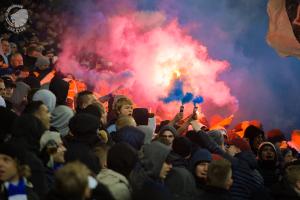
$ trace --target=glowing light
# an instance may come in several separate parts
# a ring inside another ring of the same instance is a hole
[[[62,52],[59,56],[57,67],[64,73],[72,73],[77,79],[82,79],[91,85],[95,85],[95,91],[102,95],[106,95],[122,85],[122,90],[118,90],[118,93],[128,95],[134,101],[137,106],[152,107],[153,111],[164,118],[169,113],[173,114],[179,110],[173,103],[166,105],[159,99],[165,98],[176,79],[182,80],[184,94],[189,91],[195,96],[203,96],[203,99],[208,100],[204,102],[220,107],[230,107],[232,113],[236,111],[238,106],[236,98],[231,95],[229,87],[223,82],[218,80],[218,75],[230,67],[227,61],[214,60],[208,56],[207,48],[202,44],[191,37],[179,26],[176,20],[167,23],[162,13],[156,12],[138,12],[111,16],[103,24],[93,20],[88,20],[93,28],[90,32],[86,32],[81,36],[82,32],[75,29],[65,33],[62,39]],[[103,66],[96,70],[83,67],[77,59],[83,51],[92,52],[105,59],[110,65]],[[106,31],[94,31],[100,28]]]

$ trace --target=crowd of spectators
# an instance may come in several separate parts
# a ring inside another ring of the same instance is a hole
[[[56,72],[55,63],[60,51],[59,35],[64,31],[64,24],[60,19],[62,8],[57,1],[36,1],[27,0],[22,3],[30,11],[30,20],[24,32],[17,34],[8,31],[5,26],[1,27],[0,66],[0,199],[17,200],[23,199],[34,200],[42,199],[51,200],[81,200],[86,199],[129,200],[152,199],[200,200],[217,199],[250,200],[255,199],[272,200],[300,200],[300,130],[294,130],[291,134],[291,141],[287,140],[281,130],[275,129],[265,132],[260,121],[243,121],[230,130],[226,119],[213,126],[208,124],[194,112],[184,119],[184,112],[177,113],[173,118],[157,122],[155,115],[146,108],[135,107],[134,102],[126,96],[114,94],[99,99],[82,83],[74,83],[73,77]],[[104,60],[92,54],[80,57],[81,62],[87,63],[87,67],[93,68]],[[2,25],[5,19],[0,19]]]

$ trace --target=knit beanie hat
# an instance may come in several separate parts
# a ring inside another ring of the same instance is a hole
[[[251,148],[248,142],[244,139],[239,137],[235,137],[235,138],[228,140],[227,143],[229,145],[233,145],[240,149],[242,151],[250,151],[251,149]]]
[[[138,160],[138,156],[137,151],[128,144],[123,142],[115,144],[115,145],[109,149],[107,157],[107,167],[125,176],[126,177],[128,177],[130,173],[133,169]]]
[[[166,125],[162,127],[159,131],[159,136],[161,136],[163,132],[164,133],[166,131],[170,131],[174,136],[175,137],[179,136],[177,134],[177,133],[176,129],[172,126]]]
[[[174,139],[172,146],[173,152],[174,152],[179,155],[185,158],[186,157],[190,155],[192,151],[192,143],[188,138],[184,137],[178,137]]]
[[[193,170],[197,164],[198,164],[202,162],[211,162],[212,158],[212,156],[210,152],[206,149],[202,148],[198,148],[193,154],[190,161],[190,166],[191,170]]]
[[[100,124],[99,119],[92,115],[83,113],[78,113],[80,114],[77,114],[69,120],[69,128],[73,135],[76,137],[76,136],[80,137],[84,137],[88,135],[92,135],[97,134],[97,131],[100,126]]]
[[[244,134],[244,138],[248,138],[251,143],[252,141],[255,137],[256,137],[260,135],[262,135],[263,139],[264,137],[264,132],[260,129],[253,125],[251,125],[247,127]]]
[[[14,159],[17,159],[21,165],[25,163],[25,161],[24,150],[23,150],[16,145],[15,145],[12,143],[2,143],[0,146],[0,154],[3,154],[8,156]]]
[[[275,144],[275,143],[285,141],[286,139],[283,133],[280,129],[274,129],[270,130],[267,134],[267,140],[272,143]]]
[[[264,142],[260,144],[258,149],[258,153],[257,153],[259,160],[262,160],[262,151],[264,146],[268,146],[272,147],[273,151],[274,149],[275,155],[275,160],[276,162],[278,158],[277,157],[277,152],[275,146],[270,142]]]

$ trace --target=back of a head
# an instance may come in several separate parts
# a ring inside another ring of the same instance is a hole
[[[113,140],[117,143],[121,142],[125,142],[129,144],[134,148],[139,151],[143,145],[144,143],[145,134],[142,131],[135,127],[131,126],[125,126],[119,130],[112,136]]]
[[[184,158],[185,158],[190,155],[191,155],[192,149],[192,143],[188,138],[184,137],[176,137],[173,142],[172,144],[172,148],[175,153],[183,157]]]
[[[220,146],[224,144],[224,137],[221,130],[209,130],[211,131],[207,131],[209,132],[207,133],[210,138],[214,141]]]
[[[97,133],[98,128],[100,127],[100,123],[98,119],[94,116],[89,114],[84,113],[80,113],[75,115],[70,119],[69,124],[69,128],[72,134],[76,137],[87,137],[90,135],[96,135]]]
[[[84,91],[78,93],[76,99],[76,110],[78,111],[84,108],[83,107],[83,106],[86,102],[87,100],[88,102],[88,97],[89,95],[93,95],[93,92],[92,92],[88,90],[84,90]]]
[[[115,145],[109,149],[107,157],[107,167],[125,176],[126,177],[128,177],[130,173],[138,161],[138,154],[136,150],[128,144],[123,142],[115,144]]]
[[[132,115],[136,122],[138,126],[141,125],[148,125],[148,120],[149,116],[148,109],[146,108],[136,108],[133,110],[133,114]]]
[[[57,76],[55,76],[51,81],[49,86],[49,90],[56,96],[56,101],[57,105],[65,105],[69,89],[69,83],[65,81],[61,78]]]
[[[261,129],[256,127],[257,126],[251,125],[247,127],[244,134],[244,138],[248,138],[250,142],[256,137],[260,135],[264,138],[264,133]]]
[[[12,139],[14,140],[21,141],[23,142],[19,145],[25,145],[26,147],[27,148],[39,151],[40,147],[40,146],[39,142],[41,137],[45,130],[45,128],[42,123],[42,122],[32,115],[30,114],[23,114],[14,121],[12,132]],[[26,144],[22,143],[26,141]]]
[[[222,188],[226,189],[226,185],[231,174],[231,164],[228,160],[224,159],[219,159],[221,160],[212,161],[209,166],[208,168],[207,177],[208,181],[208,185],[220,188]]]
[[[136,127],[137,124],[136,123],[133,117],[131,116],[120,116],[117,120],[115,124],[116,124],[116,129],[119,130],[122,128],[127,126],[131,126]]]
[[[80,110],[80,113],[85,113],[93,115],[99,119],[102,117],[102,112],[101,105],[99,104],[94,104],[96,103],[88,105],[86,108]]]
[[[66,198],[67,199],[83,199],[85,195],[85,192],[88,187],[88,177],[90,173],[89,169],[83,164],[79,162],[72,162],[74,163],[69,163],[67,164],[63,167],[57,170],[55,174],[55,183],[54,190],[61,196]]]

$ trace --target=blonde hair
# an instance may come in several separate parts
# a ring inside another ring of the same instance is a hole
[[[116,130],[118,130],[126,126],[132,126],[136,127],[137,124],[136,123],[133,117],[131,116],[120,116],[117,120],[115,124],[116,124]]]
[[[116,112],[117,113],[121,110],[122,106],[127,105],[133,105],[133,102],[128,98],[124,96],[125,97],[122,97],[118,99],[117,100],[114,105],[113,108]]]
[[[228,160],[224,159],[219,159],[221,160],[212,161],[209,166],[208,168],[207,177],[208,185],[215,186],[215,187],[224,188],[226,187],[226,183],[229,178],[229,177],[231,170],[231,164]]]
[[[90,171],[86,166],[78,161],[74,162],[71,162],[67,164],[63,167],[57,170],[55,174],[55,190],[61,194],[65,197],[72,198],[72,197],[78,199],[78,197],[84,198],[85,190],[86,190],[88,186],[88,177],[91,172]]]

